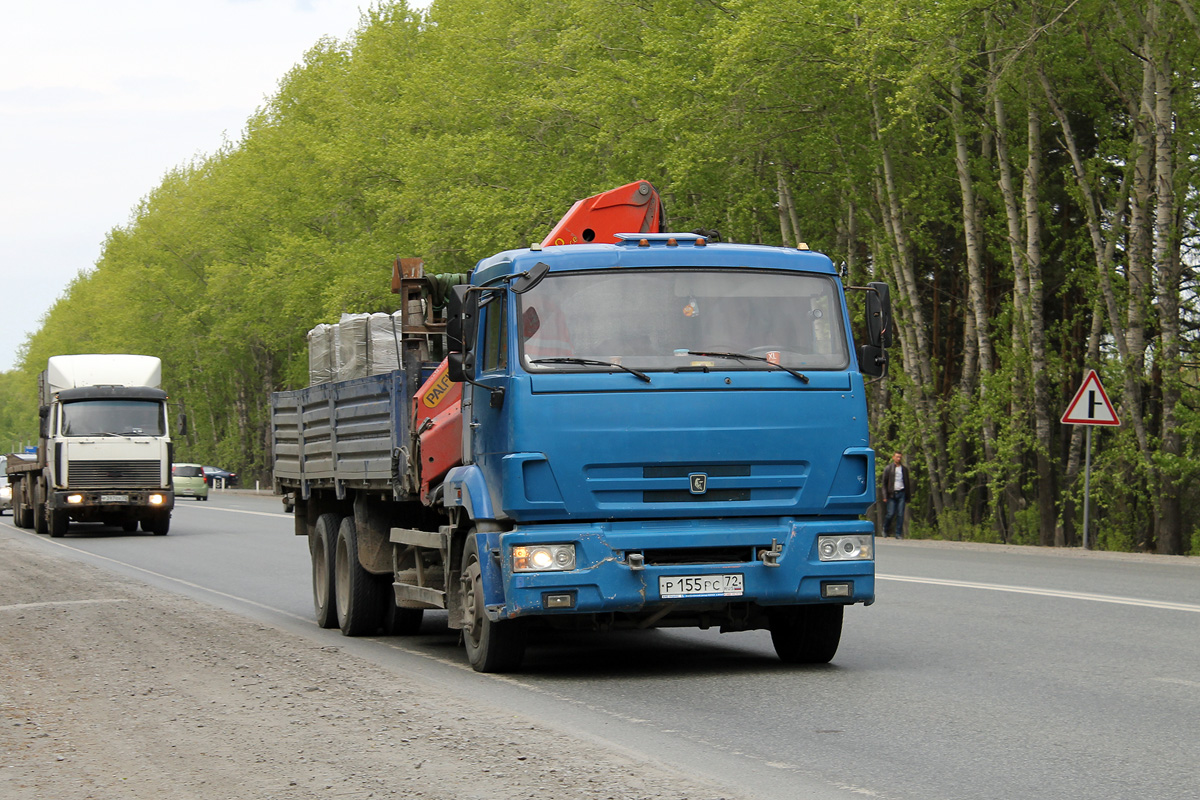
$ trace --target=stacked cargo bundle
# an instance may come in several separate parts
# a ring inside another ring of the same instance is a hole
[[[344,313],[337,324],[320,323],[308,332],[310,385],[346,380],[391,372],[401,367],[401,339],[402,311],[391,314],[382,312],[350,314]]]

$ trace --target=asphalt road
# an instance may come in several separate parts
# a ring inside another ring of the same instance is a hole
[[[81,559],[362,657],[412,678],[449,687],[462,697],[544,722],[564,730],[564,748],[590,741],[656,758],[685,772],[716,778],[741,795],[775,800],[876,797],[900,800],[1200,798],[1200,559],[1171,558],[879,540],[877,603],[848,609],[841,649],[829,666],[797,668],[778,663],[767,634],[672,631],[559,637],[532,645],[520,676],[488,676],[472,672],[442,613],[430,613],[419,636],[353,640],[316,627],[312,620],[306,540],[295,536],[277,498],[216,492],[208,503],[179,501],[169,536],[158,537],[76,525],[65,539],[36,538],[65,557]],[[0,535],[32,537],[3,517]]]

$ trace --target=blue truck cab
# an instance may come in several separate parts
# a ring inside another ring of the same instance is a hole
[[[467,285],[456,287],[449,308],[449,374],[462,384],[462,463],[448,472],[437,494],[455,525],[468,531],[462,556],[463,624],[468,654],[477,670],[511,669],[520,663],[529,625],[592,629],[685,626],[733,631],[767,629],[782,660],[805,663],[829,661],[839,645],[844,606],[874,601],[874,527],[861,517],[874,500],[874,453],[870,446],[863,374],[881,374],[889,319],[885,285],[871,284],[866,341],[855,348],[845,290],[829,257],[802,249],[710,242],[696,234],[629,234],[612,244],[577,244],[506,251],[478,263]]]

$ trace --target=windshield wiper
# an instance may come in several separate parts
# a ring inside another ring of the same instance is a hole
[[[611,367],[625,371],[649,383],[652,379],[644,372],[615,362],[593,359],[570,357],[550,357],[546,358],[530,359],[531,364],[570,364],[604,366]]]
[[[734,359],[755,361],[765,363],[771,366],[788,372],[806,384],[811,380],[804,374],[794,369],[772,361],[764,357],[752,355],[728,352],[698,351],[692,351],[688,350],[685,354],[698,356],[717,357]]]

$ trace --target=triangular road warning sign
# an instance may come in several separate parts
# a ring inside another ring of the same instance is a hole
[[[1088,372],[1080,388],[1061,419],[1062,424],[1098,425],[1117,426],[1121,424],[1112,405],[1103,388],[1095,369]]]

